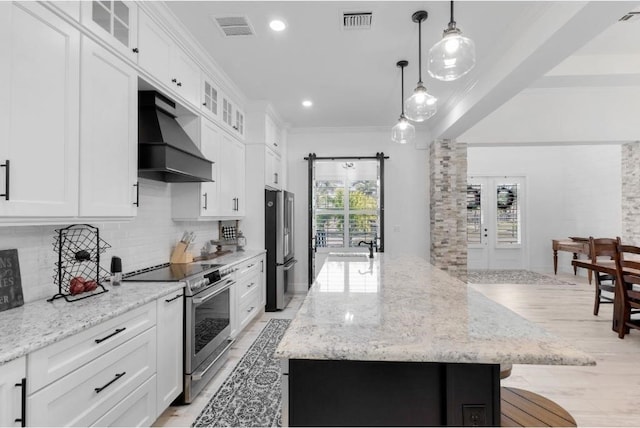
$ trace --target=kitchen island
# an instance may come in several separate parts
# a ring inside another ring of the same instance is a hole
[[[496,303],[424,260],[416,257],[392,258],[379,253],[372,260],[364,256],[330,255],[278,347],[274,356],[283,359],[283,424],[294,426],[357,426],[500,425],[500,364],[594,365],[594,359],[506,308]]]

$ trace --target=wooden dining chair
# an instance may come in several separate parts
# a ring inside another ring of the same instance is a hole
[[[598,316],[600,303],[613,303],[615,290],[615,277],[612,275],[595,271],[595,296],[593,314]],[[603,259],[614,260],[617,252],[617,246],[620,242],[620,238],[597,238],[589,237],[589,247],[591,260],[593,264]]]
[[[636,246],[619,244],[617,247],[617,253],[615,258],[616,264],[616,292],[619,296],[620,306],[618,309],[620,313],[617,326],[619,339],[629,332],[630,328],[640,329],[640,318],[632,318],[632,315],[640,313],[640,247]]]

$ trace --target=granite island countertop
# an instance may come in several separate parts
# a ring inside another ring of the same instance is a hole
[[[505,363],[555,365],[595,365],[593,358],[505,307],[491,300],[462,282],[418,257],[390,258],[378,252],[373,260],[363,257],[328,257],[298,312],[288,328],[275,353],[275,357],[291,359],[382,361],[496,364]]]
[[[7,362],[20,357],[134,309],[170,293],[183,289],[185,284],[181,282],[131,282],[125,281],[119,286],[112,286],[107,282],[103,284],[108,292],[73,302],[66,302],[63,298],[50,302],[43,300],[31,302],[19,307],[0,312],[0,364]],[[263,254],[266,250],[249,250],[242,252],[233,252],[214,259],[218,263],[230,266],[256,256]],[[56,290],[52,285],[51,290],[52,297]]]

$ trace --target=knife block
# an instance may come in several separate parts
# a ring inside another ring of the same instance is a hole
[[[180,264],[189,263],[193,262],[193,257],[192,253],[186,251],[188,246],[185,242],[179,242],[175,247],[171,255],[170,262],[172,264]]]

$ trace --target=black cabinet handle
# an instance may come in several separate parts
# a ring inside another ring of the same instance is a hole
[[[139,182],[137,182],[133,185],[136,189],[136,199],[134,203],[133,204],[134,206],[139,207]]]
[[[173,83],[177,83],[177,79],[175,78],[174,78],[170,81]]]
[[[205,102],[202,103],[203,106],[207,106],[207,103]]]
[[[117,329],[111,334],[100,339],[95,339],[95,343],[100,343],[120,333],[125,330],[126,330],[126,327],[122,327],[124,328],[119,328]]]
[[[278,173],[274,173],[275,179],[275,184],[278,184]]]
[[[274,146],[277,147],[278,147],[278,143],[276,142],[274,142]]]
[[[134,48],[131,50],[135,53],[139,53],[139,49],[138,48]]]
[[[173,301],[178,299],[178,298],[182,297],[182,294],[179,294],[174,297],[170,299],[165,299],[165,302],[168,303],[172,302]]]
[[[204,205],[203,209],[206,210],[208,209],[208,194],[206,193],[203,194],[204,200]]]
[[[26,378],[22,378],[21,382],[14,385],[21,388],[21,417],[14,420],[14,422],[21,422],[21,426],[24,427],[26,426]]]
[[[104,386],[95,388],[94,389],[96,393],[99,393],[116,381],[126,374],[126,372],[121,372],[123,373],[116,374],[114,378],[106,384]]]
[[[10,179],[10,160],[9,162],[8,158],[4,164],[0,164],[0,167],[4,167],[5,169],[5,193],[0,195],[5,197],[5,200],[9,200],[9,193],[10,185],[9,187]]]
[[[180,83],[179,81],[177,84],[178,87],[181,87],[182,85],[181,81]]]

